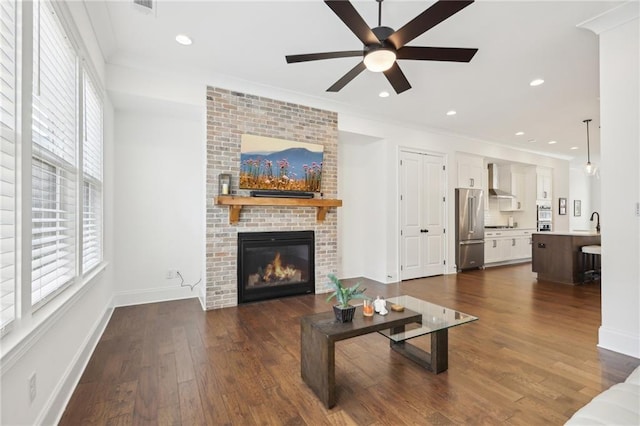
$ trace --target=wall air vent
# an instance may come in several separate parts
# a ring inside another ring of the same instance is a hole
[[[133,4],[135,9],[140,12],[147,14],[154,14],[155,16],[155,12],[156,0],[133,0]]]

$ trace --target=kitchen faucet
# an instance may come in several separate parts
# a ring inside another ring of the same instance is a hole
[[[590,221],[593,221],[594,219],[594,215],[597,215],[597,220],[596,229],[597,233],[600,233],[600,220],[599,213],[596,211],[594,211],[591,216],[590,219]]]

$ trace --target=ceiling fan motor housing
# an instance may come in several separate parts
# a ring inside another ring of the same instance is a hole
[[[394,45],[389,41],[387,41],[388,37],[395,32],[392,28],[384,26],[380,26],[378,27],[372,28],[372,31],[376,37],[380,40],[380,45],[383,47],[387,47],[397,49],[395,45]],[[380,46],[370,45],[364,45],[365,51],[372,48],[374,49]]]

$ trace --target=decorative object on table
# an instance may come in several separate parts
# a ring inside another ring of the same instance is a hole
[[[363,315],[369,317],[373,316],[374,314],[374,309],[373,300],[367,298],[363,300]]]
[[[388,314],[388,310],[386,308],[386,301],[379,296],[377,296],[375,301],[373,302],[374,306],[375,312],[381,315],[385,315]]]
[[[391,310],[395,312],[403,312],[404,310],[404,306],[397,304],[391,304],[390,307]]]
[[[340,322],[348,322],[352,321],[356,307],[349,304],[350,300],[355,299],[369,299],[364,293],[366,289],[360,289],[360,282],[351,287],[344,287],[341,281],[334,274],[329,274],[330,284],[336,290],[326,298],[327,302],[335,297],[338,303],[333,308],[336,319]]]
[[[229,195],[231,190],[231,176],[230,174],[222,173],[224,174],[219,174],[219,185],[218,194],[221,195]]]
[[[565,198],[559,198],[559,215],[566,215],[567,213],[567,199]]]
[[[573,212],[574,217],[580,217],[581,215],[581,200],[574,200],[574,214]]]

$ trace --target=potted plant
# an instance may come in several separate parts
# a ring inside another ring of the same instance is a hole
[[[344,287],[340,280],[334,274],[329,274],[328,276],[331,281],[331,285],[335,290],[332,294],[328,296],[326,300],[328,302],[335,297],[338,303],[332,307],[337,320],[344,323],[352,321],[356,307],[349,304],[351,299],[369,299],[364,293],[365,289],[360,289],[360,282],[351,287]]]

